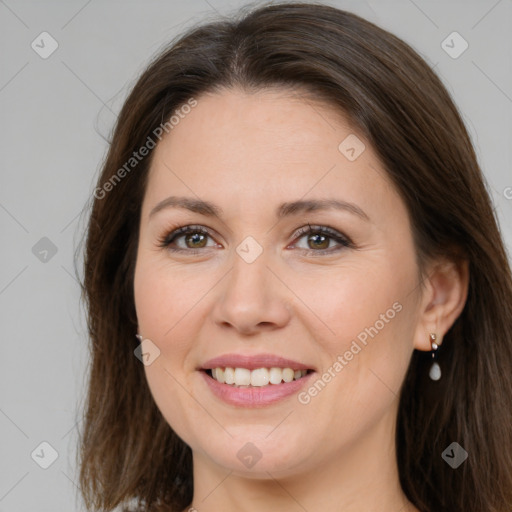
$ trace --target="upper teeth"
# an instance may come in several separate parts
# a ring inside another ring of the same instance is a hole
[[[218,367],[211,370],[214,379],[221,383],[239,386],[265,386],[269,384],[279,384],[283,381],[286,383],[300,378],[306,375],[307,370],[294,370],[291,368],[279,368],[275,367],[269,368],[260,368],[252,370],[244,368],[234,368],[230,367],[222,368]]]

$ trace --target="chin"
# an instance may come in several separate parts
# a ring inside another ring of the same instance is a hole
[[[266,426],[264,436],[261,435],[261,427],[256,430],[249,428],[237,429],[237,435],[232,438],[226,435],[221,439],[210,438],[202,440],[200,444],[193,447],[194,453],[202,453],[215,464],[237,475],[252,478],[267,479],[278,474],[282,477],[293,474],[297,469],[304,465],[306,454],[304,443],[300,444],[296,441],[292,441],[285,431],[282,436],[276,436],[274,440],[270,438],[273,434],[268,435],[273,429]]]

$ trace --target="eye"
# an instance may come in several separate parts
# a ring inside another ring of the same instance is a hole
[[[312,226],[308,224],[308,226],[299,229],[294,235],[295,238],[306,238],[307,247],[298,247],[304,250],[309,254],[318,255],[330,254],[334,252],[337,252],[345,248],[353,248],[354,246],[351,240],[336,230],[327,226]],[[329,247],[332,241],[333,241],[338,245],[334,247]]]
[[[174,252],[187,252],[193,254],[198,254],[201,249],[216,247],[220,246],[216,243],[214,243],[209,246],[207,244],[207,239],[212,236],[207,229],[201,226],[188,225],[179,228],[159,239],[159,246]],[[182,240],[182,245],[177,243]]]
[[[185,252],[191,254],[199,254],[202,250],[214,247],[222,247],[214,241],[212,235],[209,230],[199,225],[188,225],[176,229],[162,237],[157,241],[159,246],[173,252]],[[330,254],[341,250],[348,247],[353,248],[354,246],[350,239],[336,230],[327,226],[312,226],[309,224],[294,233],[294,239],[307,238],[308,247],[299,247],[295,244],[296,247],[311,255],[321,255]],[[208,238],[212,239],[213,243],[208,246]],[[330,247],[333,240],[337,246]]]

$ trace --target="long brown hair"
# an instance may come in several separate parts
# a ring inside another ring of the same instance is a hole
[[[510,268],[490,199],[470,138],[453,101],[438,77],[413,49],[394,35],[353,14],[322,4],[285,3],[251,7],[234,19],[225,19],[194,27],[158,55],[141,75],[120,112],[93,201],[86,240],[83,294],[87,305],[91,361],[90,376],[79,455],[81,492],[90,510],[109,510],[132,502],[138,510],[181,510],[191,503],[193,492],[191,449],[172,431],[152,399],[141,362],[135,357],[137,322],[132,294],[141,206],[152,153],[135,164],[130,159],[156,132],[157,127],[191,98],[227,87],[239,87],[248,92],[271,86],[301,91],[343,112],[372,145],[408,208],[420,267],[434,257],[463,258],[469,262],[470,280],[466,307],[444,338],[438,357],[444,375],[437,383],[427,379],[429,353],[414,351],[401,391],[396,436],[396,450],[401,486],[409,499],[421,512],[503,512],[512,510],[512,284]],[[470,455],[458,469],[452,469],[440,455],[453,442],[459,443]]]

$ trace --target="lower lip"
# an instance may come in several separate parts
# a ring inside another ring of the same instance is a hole
[[[271,384],[260,387],[253,387],[243,388],[221,383],[209,376],[205,371],[200,371],[213,394],[225,402],[232,405],[244,407],[263,407],[275,403],[291,396],[299,392],[301,388],[305,386],[310,379],[314,372],[308,374],[300,379],[285,383],[275,385]]]

